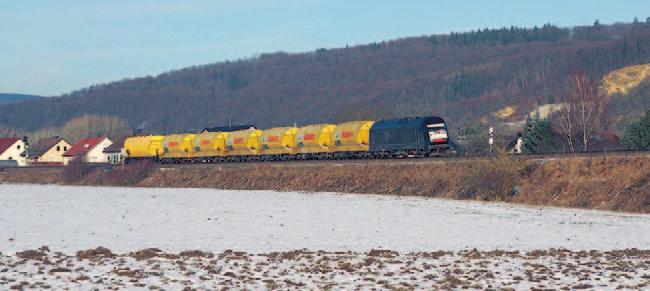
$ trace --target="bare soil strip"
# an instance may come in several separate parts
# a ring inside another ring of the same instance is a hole
[[[610,251],[572,251],[560,249],[538,250],[522,253],[515,251],[494,251],[484,252],[473,250],[454,252],[439,251],[431,252],[403,253],[387,250],[371,250],[365,253],[298,250],[257,254],[228,250],[217,254],[193,250],[170,254],[154,248],[117,255],[105,248],[78,251],[75,255],[67,255],[42,247],[36,250],[27,250],[11,255],[0,255],[0,285],[13,289],[73,289],[108,288],[187,289],[245,288],[250,289],[343,289],[366,288],[393,289],[440,289],[461,288],[502,290],[525,289],[558,289],[563,290],[586,289],[642,289],[650,287],[650,251],[633,249]]]

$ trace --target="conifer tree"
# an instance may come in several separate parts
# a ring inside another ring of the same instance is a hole
[[[554,133],[548,120],[541,119],[537,113],[536,115],[527,119],[525,126],[525,130],[522,136],[523,142],[523,147],[522,149],[523,153],[538,153],[551,152],[555,149],[554,140]]]
[[[650,149],[650,110],[648,110],[642,118],[637,122],[631,123],[627,128],[624,134],[623,144],[626,148],[633,149],[637,149],[646,150]]]

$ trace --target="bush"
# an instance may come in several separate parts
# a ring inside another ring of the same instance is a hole
[[[73,159],[63,170],[63,179],[65,183],[71,184],[78,183],[84,177],[91,173],[93,167],[88,164],[83,162],[83,158],[78,156]]]
[[[157,165],[150,161],[137,161],[125,165],[123,169],[115,169],[107,173],[107,174],[104,178],[104,184],[112,186],[128,186],[136,184],[147,177],[152,171],[156,169]]]
[[[515,194],[518,182],[519,183],[524,166],[522,162],[513,159],[504,152],[500,152],[493,158],[479,161],[469,172],[464,178],[458,198],[463,199],[474,199],[490,201],[500,201],[505,200],[511,197]]]

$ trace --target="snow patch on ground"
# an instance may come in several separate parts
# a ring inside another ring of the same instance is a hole
[[[355,289],[368,290],[458,290],[462,289],[483,290],[546,290],[550,288],[557,290],[576,290],[580,289],[599,290],[645,289],[650,281],[649,251],[630,250],[605,252],[593,251],[570,252],[565,250],[535,251],[527,253],[495,251],[489,252],[470,251],[405,253],[383,250],[374,250],[367,253],[295,251],[257,254],[229,251],[217,254],[194,251],[177,254],[163,253],[158,250],[147,250],[129,254],[116,255],[105,249],[91,250],[72,255],[51,252],[46,247],[9,256],[0,255],[0,285],[16,289],[48,289],[101,290],[113,288],[151,290],[162,288],[173,290],[216,290],[229,289],[266,290],[270,289],[347,290]]]
[[[191,249],[219,252],[230,249],[252,252],[266,252],[299,249],[364,252],[374,248],[406,252],[471,249],[488,250],[498,249],[523,251],[536,249],[565,248],[572,250],[646,248],[650,245],[650,216],[581,210],[531,207],[508,204],[483,203],[421,198],[350,194],[194,189],[85,187],[46,185],[16,185],[2,184],[0,188],[0,251],[6,254],[47,245],[52,249],[66,253],[103,246],[120,253],[152,247],[174,252]]]

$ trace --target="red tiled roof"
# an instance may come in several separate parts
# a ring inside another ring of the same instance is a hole
[[[82,139],[77,143],[72,146],[69,150],[65,152],[63,156],[69,157],[73,157],[79,155],[84,155],[94,148],[98,144],[103,140],[106,138],[102,137],[98,137],[96,138],[88,138]]]
[[[0,138],[0,154],[4,152],[8,149],[14,144],[21,139],[17,138]]]

